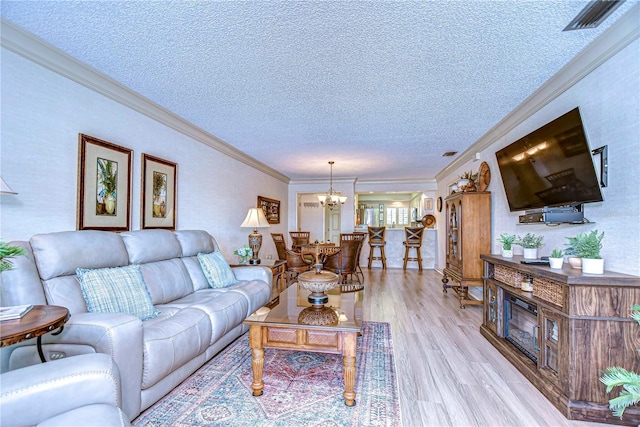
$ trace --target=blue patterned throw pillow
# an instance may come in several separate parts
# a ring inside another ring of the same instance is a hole
[[[206,254],[200,252],[197,256],[198,259],[204,274],[211,288],[220,288],[229,286],[236,283],[236,279],[230,266],[220,251],[216,251]]]
[[[144,320],[156,317],[160,312],[154,308],[146,283],[145,284],[139,265],[128,265],[130,266],[96,269],[77,269],[76,273],[80,282],[81,290],[89,312],[114,313],[125,313],[134,315]]]

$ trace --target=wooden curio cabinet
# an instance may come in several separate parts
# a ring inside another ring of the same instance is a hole
[[[482,304],[482,300],[470,299],[468,292],[468,287],[482,287],[483,264],[479,255],[491,253],[491,192],[460,192],[450,195],[445,200],[446,224],[446,263],[442,280],[443,284],[443,292],[447,293],[447,289],[453,289],[459,298],[461,309],[467,304]]]

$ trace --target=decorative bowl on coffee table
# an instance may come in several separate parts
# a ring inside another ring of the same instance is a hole
[[[307,300],[313,305],[301,311],[298,317],[298,323],[312,325],[338,325],[338,316],[332,308],[323,306],[328,302],[328,296],[325,292],[337,286],[338,286],[339,276],[334,273],[326,271],[315,272],[311,271],[302,273],[298,277],[298,282],[300,287],[311,292]]]

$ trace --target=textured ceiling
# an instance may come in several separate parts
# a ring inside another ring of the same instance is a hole
[[[271,2],[155,1],[1,1],[2,16],[292,179],[326,178],[329,172],[328,160],[335,160],[334,177],[356,177],[360,180],[431,179],[456,157],[441,157],[444,151],[465,151],[638,1],[628,0],[596,30],[561,31],[589,1],[545,0],[379,2],[333,1]]]

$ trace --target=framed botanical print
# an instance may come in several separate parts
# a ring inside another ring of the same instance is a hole
[[[269,224],[280,224],[280,201],[260,196],[258,196],[258,207],[262,208]]]
[[[175,230],[176,224],[176,210],[177,168],[177,164],[166,160],[143,153],[142,156],[142,197],[141,204],[142,208],[141,229],[162,229]]]
[[[130,227],[130,218],[132,155],[133,150],[83,134],[79,134],[78,200],[77,229],[82,230],[128,231]]]

